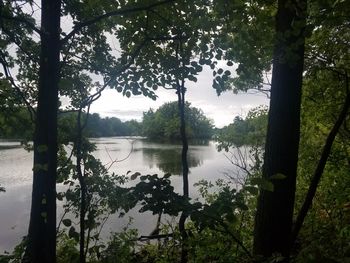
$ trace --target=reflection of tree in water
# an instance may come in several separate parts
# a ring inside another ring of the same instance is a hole
[[[181,160],[181,148],[175,148],[171,149],[143,148],[143,157],[152,169],[154,165],[158,168],[165,173],[169,173],[173,175],[177,175],[181,174],[182,169]],[[196,167],[202,165],[203,161],[199,156],[194,153],[196,152],[189,151],[188,156],[188,162],[189,168]]]

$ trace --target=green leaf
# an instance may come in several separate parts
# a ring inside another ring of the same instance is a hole
[[[252,184],[255,185],[253,184],[260,186],[258,187],[264,190],[273,192],[274,190],[274,186],[272,182],[266,179],[262,178],[253,178],[251,181]]]
[[[243,189],[247,191],[251,194],[253,195],[257,195],[258,193],[258,188],[253,186],[245,186]]]
[[[142,175],[140,174],[142,173],[136,172],[130,176],[131,181],[132,180],[134,180],[140,175]]]
[[[62,221],[63,225],[67,227],[71,226],[72,223],[70,219],[65,219],[63,220]]]
[[[197,78],[191,75],[189,75],[188,78],[190,81],[197,82]]]
[[[272,182],[265,180],[260,184],[261,189],[272,192],[274,191],[274,186]]]
[[[275,174],[270,177],[269,176],[269,180],[282,180],[286,178],[287,178],[287,176],[283,174],[279,173],[278,173],[276,174]]]
[[[47,145],[38,145],[37,147],[37,151],[40,153],[46,152],[48,149]]]
[[[79,235],[76,231],[74,227],[72,226],[69,230],[68,235],[71,239],[72,238],[78,242],[79,240]]]
[[[168,178],[172,175],[169,173],[165,173],[167,174],[164,174],[163,178]]]

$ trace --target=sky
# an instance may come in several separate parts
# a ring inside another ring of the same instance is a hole
[[[266,95],[262,93],[252,91],[247,93],[235,94],[230,90],[217,97],[216,91],[211,87],[212,83],[212,74],[209,69],[205,69],[197,76],[198,80],[196,83],[192,82],[187,82],[187,88],[186,99],[193,106],[202,109],[205,115],[213,120],[216,127],[220,128],[231,123],[235,116],[245,117],[249,110],[260,105],[268,105],[269,101]],[[141,95],[128,98],[114,90],[105,90],[100,98],[92,104],[90,112],[94,113],[98,113],[103,117],[117,117],[124,121],[134,119],[141,121],[143,113],[151,108],[157,109],[164,103],[177,100],[177,96],[173,90],[168,90],[159,88],[156,92],[158,97],[156,101],[146,98]]]

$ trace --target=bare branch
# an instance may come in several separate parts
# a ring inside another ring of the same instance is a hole
[[[122,162],[128,159],[132,153],[134,149],[134,144],[135,140],[134,139],[131,143],[131,148],[128,154],[123,158],[118,160],[118,158],[114,159],[113,160],[109,153],[108,149],[106,147],[105,149],[108,155],[111,160],[111,161],[110,165],[108,162],[105,166],[109,165],[107,169],[108,171],[112,166],[114,164],[120,162]]]
[[[167,238],[176,236],[172,233],[168,233],[170,234],[161,234],[155,235],[145,236],[143,235],[141,236],[137,239],[131,240],[134,241],[147,241],[152,239],[156,239]]]

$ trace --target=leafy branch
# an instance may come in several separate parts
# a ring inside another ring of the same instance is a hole
[[[124,15],[134,13],[136,12],[149,10],[153,8],[158,6],[176,1],[177,0],[165,0],[163,1],[157,2],[149,5],[131,8],[128,8],[112,11],[83,22],[76,24],[71,32],[70,32],[61,40],[61,44],[65,44],[68,40],[84,28],[91,25],[96,23],[104,19],[116,16]]]

